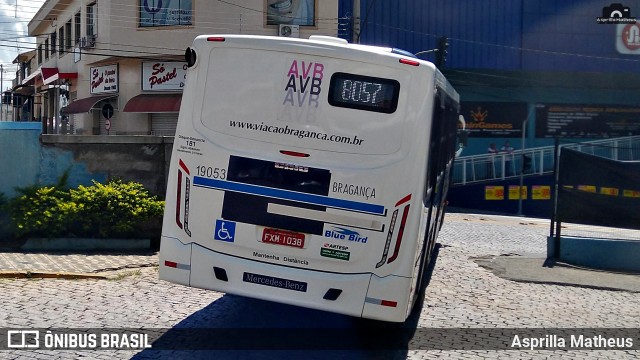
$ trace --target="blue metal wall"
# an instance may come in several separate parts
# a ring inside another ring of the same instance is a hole
[[[494,69],[499,70],[609,72],[640,72],[640,57],[618,54],[615,48],[616,25],[597,24],[596,18],[602,15],[602,7],[610,5],[610,1],[581,0],[432,0],[361,0],[361,43],[397,47],[413,52],[436,48],[437,38],[444,35],[450,38],[450,43],[447,67],[457,69]],[[353,0],[340,0],[340,17],[351,16]],[[628,0],[623,4],[630,7],[632,16],[640,17],[640,0]],[[432,61],[433,56],[429,54],[422,57]]]

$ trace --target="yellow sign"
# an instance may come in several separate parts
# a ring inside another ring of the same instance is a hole
[[[613,196],[618,196],[619,194],[619,189],[615,188],[603,187],[601,187],[600,192],[601,194]]]
[[[623,196],[625,197],[640,198],[640,191],[632,190],[623,190]]]
[[[578,185],[578,190],[589,192],[596,192],[596,186],[590,185]]]
[[[485,186],[485,200],[504,200],[504,186]]]
[[[533,187],[532,185],[532,199],[535,200],[550,200],[551,196],[551,187],[549,186],[538,186],[534,185]]]
[[[510,185],[509,188],[509,200],[519,200],[520,198],[518,193],[519,191],[518,190],[520,187],[516,185]],[[522,196],[522,199],[526,200],[528,196],[527,190],[527,186],[523,186],[520,190],[520,196]]]

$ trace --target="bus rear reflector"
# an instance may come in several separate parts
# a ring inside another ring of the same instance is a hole
[[[386,300],[382,300],[380,304],[381,306],[396,307],[397,307],[397,302],[395,301]]]
[[[399,62],[406,65],[417,66],[419,66],[420,63],[418,61],[407,59],[402,58],[398,60],[400,61]]]
[[[397,307],[398,304],[397,301],[385,300],[375,298],[367,297],[365,299],[365,303],[368,303],[382,306],[393,307]]]
[[[224,42],[225,40],[225,38],[223,37],[209,37],[208,36],[207,41],[220,42]]]
[[[183,270],[190,270],[191,268],[191,266],[187,264],[184,264],[170,261],[166,260],[164,263],[165,266],[168,267]]]

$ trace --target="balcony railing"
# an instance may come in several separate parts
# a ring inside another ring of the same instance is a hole
[[[518,177],[522,174],[526,176],[547,174],[553,172],[554,160],[554,146],[515,150],[511,155],[506,153],[466,156],[458,157],[454,164],[453,185],[463,185],[470,183],[483,181],[502,180],[509,178]],[[627,137],[601,140],[560,145],[564,148],[568,148],[599,156],[616,160],[631,161],[640,160],[640,136]]]

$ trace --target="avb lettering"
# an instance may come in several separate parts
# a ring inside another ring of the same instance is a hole
[[[304,104],[318,108],[318,101],[321,89],[324,68],[324,64],[294,60],[293,61],[287,74],[288,80],[284,90],[285,96],[283,104],[289,104],[292,106],[296,105],[301,108]],[[294,97],[294,92],[297,95]]]

